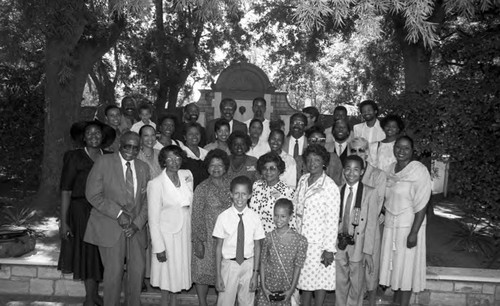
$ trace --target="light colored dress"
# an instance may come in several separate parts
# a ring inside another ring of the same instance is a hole
[[[376,155],[374,162],[374,166],[382,170],[387,173],[388,173],[392,164],[396,162],[396,159],[393,152],[395,141],[386,143],[382,142],[378,142],[377,154]]]
[[[274,206],[277,199],[284,198],[291,200],[293,199],[294,189],[288,186],[280,180],[273,186],[269,186],[265,180],[259,180],[253,183],[252,194],[249,206],[252,209],[258,214],[261,220],[264,230],[266,234],[274,230],[276,227],[273,220],[274,218]],[[293,216],[289,223],[290,227],[295,228],[295,219]]]
[[[413,161],[398,173],[394,173],[395,163],[390,167],[386,189],[385,213],[385,224],[382,242],[380,273],[380,285],[392,286],[391,290],[398,290],[418,292],[425,290],[426,280],[426,218],[422,223],[417,236],[417,245],[409,250],[406,245],[408,236],[414,220],[415,214],[425,208],[430,198],[431,192],[431,179],[427,169],[421,162]]]
[[[148,197],[148,218],[152,242],[152,262],[150,280],[152,286],[173,292],[177,292],[188,289],[192,286],[191,273],[191,256],[192,252],[191,241],[191,206],[193,198],[193,176],[189,170],[178,170],[180,186],[176,187],[168,177],[164,171],[156,178],[149,182],[147,191]],[[167,262],[158,262],[156,254],[166,251]]]
[[[320,262],[323,251],[336,252],[336,244],[338,229],[340,201],[340,194],[339,189],[333,180],[324,173],[311,185],[307,184],[310,174],[303,175],[299,181],[294,196],[294,203],[296,210],[296,221],[298,232],[307,238],[308,244],[307,256],[296,288],[309,291],[322,290],[335,290],[335,262],[327,267]]]

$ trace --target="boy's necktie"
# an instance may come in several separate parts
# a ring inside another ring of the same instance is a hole
[[[238,214],[238,215],[240,219],[238,225],[237,239],[236,254],[236,262],[240,265],[243,263],[244,259],[244,226],[242,218],[243,214]]]
[[[349,225],[350,219],[351,207],[353,195],[352,186],[350,186],[349,189],[350,189],[349,192],[346,202],[343,219],[342,221],[343,227],[342,225],[343,231],[343,233],[348,234]]]

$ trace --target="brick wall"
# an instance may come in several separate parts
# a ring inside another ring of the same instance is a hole
[[[11,265],[2,264],[0,267],[0,294],[18,294],[41,295],[74,296],[78,297],[85,296],[85,290],[83,282],[72,279],[72,274],[63,274],[54,267],[50,266]]]

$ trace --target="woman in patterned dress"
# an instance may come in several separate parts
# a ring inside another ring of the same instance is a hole
[[[334,254],[336,250],[336,243],[338,230],[340,199],[339,189],[333,180],[325,174],[324,170],[329,163],[330,155],[322,145],[313,144],[307,147],[302,157],[306,165],[308,173],[303,175],[298,182],[293,201],[296,209],[296,221],[298,232],[308,239],[308,248],[305,263],[300,275],[297,288],[303,290],[302,297],[303,305],[307,306],[311,305],[313,291],[315,299],[315,306],[323,305],[327,290],[335,290],[335,273]]]
[[[408,305],[412,292],[419,292],[425,290],[426,280],[426,209],[431,193],[431,179],[428,170],[422,163],[412,160],[414,147],[412,139],[406,135],[397,139],[394,148],[394,154],[397,160],[389,169],[386,191],[386,199],[384,204],[386,209],[385,224],[382,241],[380,272],[380,285],[391,286],[392,290],[396,291],[394,298],[398,304],[404,306]]]
[[[198,296],[199,305],[206,306],[207,300],[208,286],[214,286],[216,274],[215,266],[215,241],[212,234],[218,215],[231,206],[230,191],[230,180],[226,177],[226,172],[229,166],[229,159],[227,153],[220,149],[214,149],[207,154],[205,161],[209,174],[209,178],[200,183],[194,192],[192,222],[192,238],[194,255],[192,258],[192,279],[195,284],[196,291]]]
[[[246,176],[252,180],[252,182],[256,180],[257,176],[257,168],[256,170],[257,158],[247,155],[247,153],[252,143],[249,135],[241,131],[237,131],[232,132],[228,139],[228,144],[231,151],[230,160],[230,166],[228,170],[228,175],[230,179],[243,175]]]
[[[257,162],[257,170],[263,178],[254,182],[252,190],[252,197],[250,201],[249,207],[253,209],[260,217],[264,230],[266,234],[275,229],[275,226],[273,218],[273,212],[275,203],[279,198],[293,199],[294,189],[288,186],[280,180],[280,175],[285,171],[285,163],[277,153],[273,152],[269,152],[261,156]],[[290,226],[295,229],[295,218],[292,218]]]

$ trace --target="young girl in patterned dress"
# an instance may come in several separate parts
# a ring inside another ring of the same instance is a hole
[[[292,305],[292,300],[298,298],[298,294],[294,294],[302,266],[305,260],[307,249],[307,242],[306,238],[290,228],[289,223],[293,213],[293,205],[291,201],[285,198],[277,199],[274,209],[274,221],[276,229],[267,234],[262,246],[260,276],[261,274],[261,289],[258,294],[257,305]]]

